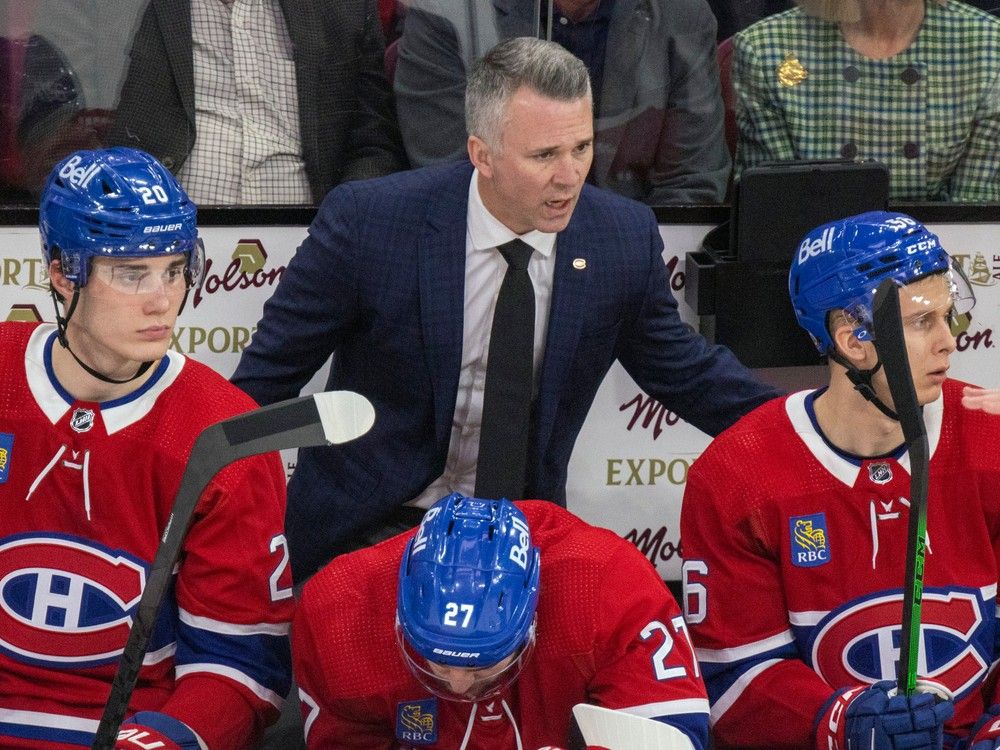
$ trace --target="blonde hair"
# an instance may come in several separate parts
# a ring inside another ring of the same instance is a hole
[[[855,23],[861,20],[861,4],[864,0],[795,0],[797,5],[808,15],[834,23]],[[948,0],[932,0],[939,4],[944,5]],[[910,2],[925,2],[925,0],[910,0]]]

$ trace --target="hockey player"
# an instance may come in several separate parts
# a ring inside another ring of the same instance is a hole
[[[252,401],[211,370],[168,349],[177,314],[202,271],[205,254],[196,227],[196,210],[172,175],[148,154],[128,148],[76,152],[54,167],[39,204],[42,248],[56,305],[56,324],[0,323],[0,596],[0,747],[46,749],[90,747],[140,595],[195,438],[204,426],[253,408]],[[273,455],[242,460],[219,473],[201,496],[167,602],[163,605],[117,748],[233,750],[250,747],[276,713],[289,684],[290,656],[287,637],[292,601],[283,535],[284,477],[279,458]]]
[[[717,438],[691,468],[682,509],[686,614],[709,692],[717,748],[967,748],[975,736],[975,750],[997,747],[996,687],[986,674],[998,658],[997,597],[1000,548],[1000,421],[994,413],[996,393],[977,398],[975,389],[947,377],[955,340],[949,324],[972,305],[972,296],[936,236],[914,219],[899,213],[873,212],[823,225],[807,235],[792,262],[789,291],[797,318],[829,360],[829,385],[766,403]],[[905,340],[913,382],[927,428],[931,456],[919,672],[924,687],[911,697],[895,695],[909,511],[909,458],[872,338],[872,302],[876,288],[887,277],[898,283]]]
[[[552,503],[478,500],[454,493],[431,506],[418,529],[333,560],[305,585],[292,629],[293,654],[309,748],[404,750],[426,746],[454,750],[535,750],[547,746],[567,746],[572,705],[591,703],[673,725],[699,750],[707,747],[707,699],[679,609],[653,568],[635,547],[611,532],[588,525]]]

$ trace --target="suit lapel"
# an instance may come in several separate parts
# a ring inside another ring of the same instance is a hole
[[[461,367],[463,327],[468,188],[472,172],[470,164],[467,168],[454,170],[429,209],[426,226],[419,240],[418,261],[421,325],[425,344],[426,362],[433,383],[436,435],[439,445],[448,445]]]
[[[541,370],[536,404],[535,449],[532,453],[537,457],[543,456],[554,425],[559,400],[557,396],[563,389],[580,337],[583,317],[581,313],[588,298],[594,257],[598,251],[592,240],[594,234],[587,218],[587,210],[581,199],[567,228],[557,236],[556,263],[545,351]]]
[[[190,0],[160,0],[153,4],[158,26],[162,35],[169,64],[176,82],[187,117],[193,128],[195,120],[194,85],[192,40],[192,28]]]
[[[299,125],[304,161],[306,165],[320,162],[317,125],[321,120],[318,107],[324,99],[316,89],[317,74],[319,63],[318,52],[322,47],[322,36],[326,27],[316,10],[316,3],[297,0],[281,0],[281,7],[293,48],[299,111]]]

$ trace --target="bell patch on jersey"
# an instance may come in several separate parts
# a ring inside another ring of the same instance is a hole
[[[74,410],[70,420],[70,426],[76,432],[81,433],[89,431],[93,427],[95,415],[94,410],[80,407]]]
[[[830,562],[830,555],[828,535],[825,517],[825,513],[820,513],[789,518],[790,545],[791,559],[792,564],[799,567],[815,567]]]
[[[420,700],[404,701],[397,704],[396,739],[414,745],[430,745],[437,742],[438,733],[437,698],[428,698]]]
[[[893,476],[891,468],[888,463],[883,463],[873,463],[868,465],[869,478],[873,483],[881,485],[886,484],[892,481]]]
[[[10,464],[11,460],[14,435],[10,433],[0,433],[0,483],[4,483],[8,480]]]

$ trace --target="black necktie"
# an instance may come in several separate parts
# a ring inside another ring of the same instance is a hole
[[[527,269],[533,249],[519,238],[498,247],[508,265],[497,299],[490,338],[475,488],[475,497],[491,499],[520,499],[524,493],[532,395],[535,306],[534,290]]]

